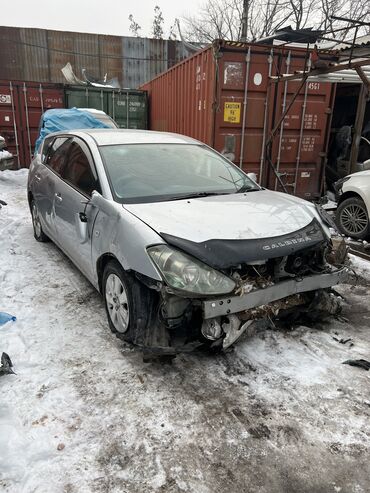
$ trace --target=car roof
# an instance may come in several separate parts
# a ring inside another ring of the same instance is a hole
[[[88,135],[94,139],[99,146],[109,145],[126,144],[152,143],[185,144],[200,144],[197,140],[191,138],[180,134],[143,130],[119,129],[85,129],[81,130],[73,130],[65,132],[60,132],[65,135],[70,134],[82,137]]]

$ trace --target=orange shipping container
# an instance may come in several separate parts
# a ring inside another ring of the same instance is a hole
[[[215,41],[212,45],[173,67],[142,86],[149,93],[149,129],[181,133],[197,139],[211,146],[247,171],[256,173],[261,184],[270,188],[279,189],[275,174],[265,159],[266,141],[300,83],[295,81],[284,83],[273,83],[270,77],[305,69],[310,62],[310,54],[306,49],[288,46],[271,46],[221,41]],[[321,193],[335,87],[331,83],[306,82],[284,120],[283,124],[273,140],[271,155],[271,160],[289,192],[310,199],[319,197]],[[325,58],[334,58],[328,53]]]

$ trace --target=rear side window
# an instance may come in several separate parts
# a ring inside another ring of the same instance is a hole
[[[46,160],[46,164],[54,171],[59,175],[63,174],[62,173],[63,167],[65,160],[66,155],[71,144],[71,138],[62,137],[55,139],[51,146],[49,144],[49,150],[47,154]]]
[[[75,142],[72,142],[64,171],[62,177],[64,180],[83,193],[90,196],[95,189],[100,192],[100,188],[95,170],[93,169],[87,156],[79,144]]]

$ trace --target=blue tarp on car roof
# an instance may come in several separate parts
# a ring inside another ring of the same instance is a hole
[[[75,108],[71,109],[52,109],[48,110],[42,115],[38,138],[37,139],[35,145],[35,154],[43,140],[47,135],[53,132],[68,130],[99,128],[110,128],[99,120],[94,117],[91,113]]]

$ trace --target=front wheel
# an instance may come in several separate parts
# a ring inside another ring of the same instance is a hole
[[[46,242],[50,240],[47,236],[43,231],[40,219],[40,215],[38,209],[34,200],[32,200],[31,203],[31,211],[33,230],[35,239],[40,242]]]
[[[131,343],[142,346],[146,346],[149,342],[148,337],[148,333],[155,329],[156,324],[158,301],[155,293],[141,283],[131,274],[125,271],[116,260],[111,260],[105,267],[102,281],[103,295],[110,328],[118,337]]]
[[[369,218],[366,206],[362,199],[355,197],[350,197],[342,202],[338,207],[336,215],[336,221],[339,229],[344,234],[355,239],[366,239],[369,235]]]

